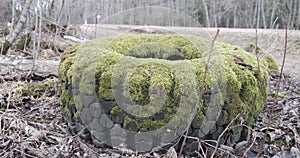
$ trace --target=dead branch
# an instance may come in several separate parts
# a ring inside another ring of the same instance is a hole
[[[193,110],[189,120],[187,128],[186,127],[184,134],[185,132],[184,140],[183,140],[178,156],[179,154],[179,158],[180,157],[183,151],[184,147],[185,146],[187,137],[186,137],[189,132],[189,129],[192,122],[197,112],[198,106],[200,103],[200,101],[205,90],[206,74],[207,74],[209,67],[209,65],[211,57],[213,51],[214,45],[216,41],[220,31],[218,28],[217,31],[213,40],[212,41],[211,47],[209,52],[207,61],[205,67],[204,76],[202,82],[201,90],[199,96],[199,98],[194,109]]]
[[[276,91],[275,100],[275,104],[279,103],[278,102],[278,95],[280,87],[280,85],[283,75],[283,71],[285,64],[286,56],[287,52],[288,38],[288,33],[289,27],[291,16],[291,12],[290,8],[286,2],[286,9],[287,7],[288,14],[286,18],[285,34],[284,47],[284,55],[282,60],[282,64],[281,67],[279,80],[276,85]]]
[[[233,119],[232,119],[230,123],[226,126],[225,130],[223,130],[223,131],[219,136],[216,142],[216,144],[217,142],[216,147],[211,156],[213,158],[218,148],[220,140],[223,136],[230,128],[233,123],[240,117],[240,114],[239,114]]]

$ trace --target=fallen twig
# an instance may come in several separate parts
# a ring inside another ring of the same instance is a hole
[[[250,127],[246,125],[243,124],[241,125],[247,128],[248,128],[249,132],[250,130],[252,134],[253,132],[254,137],[253,135],[253,140],[249,147],[246,149],[243,155],[243,157],[247,157],[247,154],[248,152],[253,146],[256,141],[257,136],[256,135],[255,131]]]
[[[216,144],[217,142],[216,147],[211,156],[213,158],[216,152],[219,145],[220,140],[225,133],[229,130],[231,126],[234,122],[236,120],[240,117],[240,114],[239,114],[233,119],[232,119],[230,123],[226,126],[225,130],[223,130],[223,131],[219,136],[216,142]]]

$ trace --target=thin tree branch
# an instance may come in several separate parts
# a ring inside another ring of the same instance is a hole
[[[32,0],[26,0],[25,4],[23,8],[22,13],[18,22],[15,29],[14,30],[10,36],[8,40],[8,41],[10,45],[15,41],[19,34],[21,32],[24,25],[27,19],[28,12],[31,4],[32,2]]]
[[[209,65],[214,46],[220,31],[218,28],[217,31],[213,40],[212,41],[211,47],[209,52],[207,61],[205,67],[204,76],[202,82],[201,90],[199,95],[199,99],[197,101],[196,105],[193,110],[189,120],[188,125],[184,133],[185,133],[184,140],[183,140],[178,156],[179,154],[179,158],[180,157],[183,151],[185,144],[186,146],[186,141],[187,137],[186,137],[189,132],[189,129],[193,120],[195,115],[196,115],[198,107],[199,104],[203,94],[204,94],[205,88],[206,77],[209,67]]]
[[[216,147],[211,156],[211,158],[213,158],[218,148],[220,140],[226,132],[227,131],[231,128],[230,127],[234,122],[236,120],[240,117],[240,114],[239,114],[233,119],[232,119],[230,123],[226,126],[225,130],[223,130],[221,134],[219,136],[216,142]]]
[[[285,64],[286,56],[287,52],[288,40],[288,33],[290,20],[291,16],[291,12],[290,8],[286,2],[286,6],[288,13],[285,25],[285,33],[284,50],[284,55],[282,61],[281,69],[280,72],[280,76],[279,80],[276,84],[276,89],[275,102],[276,106],[278,102],[278,95],[280,87],[280,83],[281,83],[283,76],[283,72]]]

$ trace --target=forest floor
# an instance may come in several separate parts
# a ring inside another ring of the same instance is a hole
[[[172,150],[167,151],[157,149],[149,153],[137,154],[121,150],[106,148],[97,148],[93,145],[83,140],[77,135],[72,135],[69,131],[67,125],[63,120],[60,110],[59,101],[59,85],[57,77],[37,78],[32,77],[26,78],[16,78],[13,73],[0,76],[0,157],[109,157],[166,157],[172,155]],[[300,154],[300,121],[299,117],[300,109],[300,31],[289,31],[286,65],[284,70],[285,74],[281,84],[281,88],[278,99],[278,105],[274,104],[274,93],[275,85],[279,78],[279,73],[274,73],[270,76],[269,95],[264,111],[260,115],[253,127],[249,128],[249,139],[231,146],[220,145],[216,148],[212,146],[205,140],[200,140],[199,145],[207,150],[205,154],[200,152],[199,157],[204,157],[208,156],[216,149],[216,157],[284,157],[288,158],[293,157],[298,158]],[[139,27],[116,25],[82,25],[77,27],[71,32],[75,35],[90,39],[96,37],[119,35],[125,32],[139,33],[143,33]],[[283,56],[284,42],[284,30],[258,30],[258,45],[273,56],[280,64]],[[241,47],[246,47],[250,44],[255,43],[255,30],[251,29],[225,29],[221,28],[218,41],[226,42],[237,45]],[[181,34],[190,34],[202,37],[212,38],[217,29],[167,27],[165,32],[171,32]],[[50,60],[59,60],[60,53],[54,51],[45,46],[40,54],[40,59]],[[30,53],[32,46],[25,53],[19,50],[11,49],[8,55],[21,55],[25,58],[30,58]],[[58,38],[59,49],[63,50],[74,42],[69,41]],[[54,39],[49,37],[43,38],[47,42]],[[154,30],[146,30],[150,32]]]

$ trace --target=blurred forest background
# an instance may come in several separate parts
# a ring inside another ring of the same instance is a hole
[[[35,24],[35,14],[39,15],[38,18],[41,17],[46,21],[50,21],[54,23],[63,25],[68,24],[117,24],[140,25],[175,26],[193,26],[197,27],[201,26],[208,27],[243,28],[274,28],[283,29],[285,26],[285,21],[287,13],[286,5],[291,12],[290,29],[300,29],[300,0],[153,0],[149,1],[143,0],[26,0],[30,4],[29,15],[29,19],[28,23]],[[25,0],[4,0],[0,0],[0,12],[2,25],[8,22],[14,24],[16,23],[20,15],[25,4]]]

